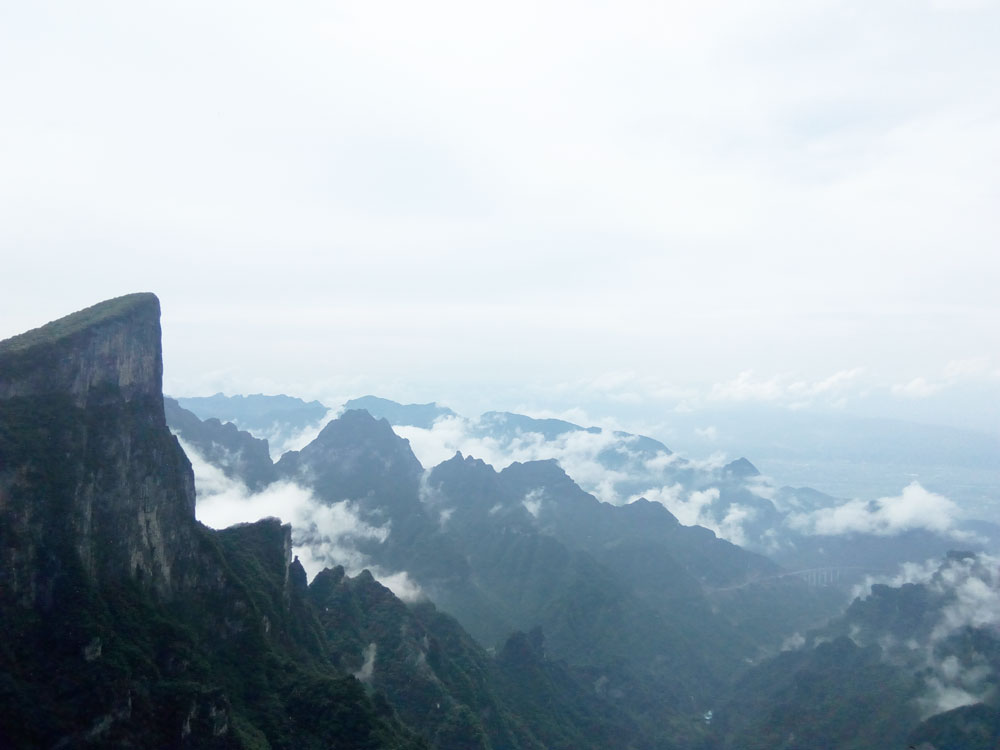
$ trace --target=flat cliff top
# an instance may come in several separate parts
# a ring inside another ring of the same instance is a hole
[[[107,300],[44,325],[0,342],[0,363],[8,355],[17,355],[28,351],[36,347],[55,344],[70,339],[76,335],[101,324],[150,312],[159,317],[159,301],[155,294],[146,292],[131,294]]]

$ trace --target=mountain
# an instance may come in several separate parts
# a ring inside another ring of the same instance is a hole
[[[106,302],[0,344],[0,614],[4,634],[0,654],[0,747],[404,748],[541,750],[545,748],[673,748],[651,725],[641,723],[616,686],[616,679],[549,657],[541,630],[510,633],[494,657],[428,600],[407,605],[365,571],[351,577],[340,566],[322,571],[309,583],[299,559],[292,559],[292,529],[274,517],[213,532],[195,520],[193,470],[166,421],[160,381],[159,304],[153,295],[135,295]],[[288,455],[275,471],[279,474],[317,467],[316,486],[331,497],[352,494],[372,515],[391,513],[394,535],[426,533],[421,469],[403,441],[365,412],[347,412],[301,452]],[[175,427],[203,447],[216,439],[262,448],[215,420],[198,425],[171,404]],[[427,546],[432,572],[449,559]]]
[[[216,418],[201,420],[192,412],[185,409],[174,399],[164,397],[164,409],[166,421],[172,432],[212,464],[220,468],[226,476],[241,481],[252,491],[257,491],[276,480],[277,476],[270,454],[267,440],[254,437],[250,432],[240,430],[231,422],[222,423]]]
[[[448,448],[479,455],[500,467],[537,460],[554,460],[586,491],[611,505],[626,505],[642,498],[664,505],[684,526],[700,526],[745,549],[765,555],[791,571],[836,570],[835,582],[846,590],[869,574],[884,573],[905,562],[943,554],[959,540],[984,551],[996,547],[995,534],[978,533],[975,537],[962,533],[971,527],[947,498],[930,494],[918,485],[904,488],[898,495],[865,502],[834,497],[807,487],[777,487],[744,456],[724,464],[720,460],[696,461],[677,454],[659,441],[646,436],[582,426],[560,419],[539,419],[507,412],[487,412],[472,420],[457,415],[436,427],[413,427],[412,422],[392,423],[399,405],[380,399],[367,402],[426,454],[430,448]],[[935,506],[923,517],[905,512],[906,505]]]
[[[139,294],[110,300],[0,344],[0,617],[5,635],[0,651],[0,744],[6,747],[327,747],[332,742],[358,747],[422,748],[422,741],[368,695],[358,680],[334,667],[315,610],[291,583],[295,566],[289,566],[290,529],[274,519],[215,533],[195,522],[191,466],[166,426],[162,398],[158,300],[151,294]]]
[[[162,369],[158,302],[152,294],[135,294],[109,301],[0,343],[0,449],[2,453],[0,546],[7,551],[2,594],[6,600],[30,607],[52,605],[66,575],[75,575],[94,585],[136,580],[165,598],[182,585],[186,567],[197,549],[197,535],[191,523],[195,504],[193,477],[185,455],[166,428],[161,392]]]
[[[997,559],[966,552],[954,552],[933,563],[909,570],[910,581],[895,585],[875,584],[841,616],[801,638],[799,645],[757,666],[740,678],[713,713],[725,748],[804,747],[824,746],[833,749],[888,747],[960,748],[995,747],[1000,706],[1000,635],[996,630],[996,614],[1000,596]]]
[[[343,411],[364,410],[373,416],[380,419],[386,419],[390,424],[420,427],[429,430],[438,419],[457,416],[450,408],[439,406],[433,402],[425,404],[400,404],[396,402],[370,395],[348,400],[343,406]]]
[[[682,745],[701,742],[706,731],[699,718],[714,695],[763,648],[774,649],[797,629],[812,626],[836,611],[842,596],[832,589],[812,589],[796,578],[784,578],[775,563],[720,539],[706,529],[682,526],[661,504],[641,500],[626,506],[612,506],[583,491],[554,461],[516,462],[500,473],[481,460],[459,454],[426,471],[385,419],[376,419],[364,411],[352,410],[329,422],[315,440],[300,451],[287,453],[276,466],[283,481],[302,484],[331,509],[348,504],[366,525],[384,530],[377,536],[355,540],[353,553],[384,572],[402,571],[443,611],[451,614],[483,645],[504,652],[510,632],[543,630],[546,656],[566,663],[571,684],[582,672],[645,737],[664,732]],[[321,559],[325,549],[344,547],[308,526],[297,532],[298,545]]]
[[[938,505],[935,513],[913,518],[893,529],[888,519],[906,517],[903,507],[925,499],[908,497],[915,492],[927,494],[921,486],[907,487],[898,494],[865,502],[834,497],[807,487],[777,487],[744,456],[728,463],[690,460],[669,450],[662,442],[646,436],[582,426],[560,419],[538,419],[508,412],[487,412],[471,420],[435,404],[403,404],[369,395],[345,403],[345,409],[363,408],[377,418],[385,418],[401,436],[412,439],[421,456],[435,454],[435,463],[457,450],[484,458],[501,469],[516,462],[554,459],[588,492],[608,503],[622,505],[643,498],[664,505],[686,526],[702,526],[738,546],[766,555],[791,571],[831,570],[830,581],[846,590],[869,574],[883,574],[903,563],[945,553],[958,541],[982,551],[997,550],[1000,536],[992,525],[962,518],[956,506],[940,495],[929,498]],[[270,429],[282,431],[282,453],[292,426],[277,424]],[[300,438],[294,448],[307,442]]]
[[[301,429],[317,422],[325,416],[329,409],[317,401],[306,402],[301,399],[284,395],[265,395],[261,394],[225,396],[222,392],[206,397],[180,397],[176,399],[179,405],[203,419],[215,418],[223,422],[231,422],[248,431],[267,431],[277,424],[293,429]]]

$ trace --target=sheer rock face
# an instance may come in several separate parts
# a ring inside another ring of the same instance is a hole
[[[190,464],[165,424],[162,396],[162,363],[158,300],[153,294],[138,294],[107,301],[0,343],[0,595],[28,606],[54,607],[60,581],[67,582],[80,575],[92,583],[109,583],[132,577],[165,598],[174,593],[185,562],[194,556],[194,482]]]
[[[136,398],[159,398],[162,393],[162,363],[159,301],[154,294],[142,293],[109,300],[0,343],[0,399],[51,394],[70,394],[76,405],[82,407],[113,392],[115,397],[130,401]]]

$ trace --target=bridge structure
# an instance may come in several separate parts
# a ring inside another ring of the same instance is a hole
[[[811,586],[817,586],[838,585],[842,583],[853,583],[865,575],[882,574],[886,572],[860,566],[836,566],[834,567],[820,567],[788,572],[778,577],[795,577],[801,579]]]
[[[865,575],[887,575],[889,571],[862,566],[826,566],[790,571],[786,571],[775,575],[752,579],[736,585],[711,589],[717,591],[738,590],[749,586],[766,583],[783,579],[797,578],[814,587],[827,586],[837,586],[858,583]]]

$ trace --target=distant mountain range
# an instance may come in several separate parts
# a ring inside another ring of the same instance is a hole
[[[325,406],[288,397],[213,397],[203,400],[163,400],[158,299],[141,294],[107,301],[0,344],[0,703],[0,747],[381,748],[490,749],[601,748],[722,750],[759,747],[994,747],[998,722],[998,561],[979,551],[945,553],[948,544],[983,545],[951,522],[944,499],[914,485],[893,502],[839,501],[815,491],[772,487],[747,459],[707,464],[685,459],[651,438],[501,412],[469,420],[435,404],[404,405],[366,396],[331,419]],[[846,581],[868,570],[940,552],[937,563],[904,566],[898,580],[868,588],[847,609]],[[302,445],[272,460],[268,434],[293,433]],[[197,517],[246,521],[216,531],[196,521]]]
[[[836,567],[839,582],[847,584],[861,580],[866,574],[891,573],[899,563],[943,554],[956,545],[995,552],[1000,544],[1000,527],[988,522],[967,520],[955,504],[918,486],[900,488],[895,496],[865,501],[839,499],[805,487],[776,487],[745,457],[727,463],[686,459],[651,437],[504,412],[489,412],[470,420],[438,404],[402,404],[386,399],[367,396],[344,403],[342,411],[361,409],[387,421],[426,457],[440,460],[460,449],[503,468],[516,461],[555,460],[589,493],[618,506],[642,497],[662,504],[686,525],[701,525],[732,542],[766,555],[792,571]],[[289,397],[254,396],[261,405],[273,397],[276,411]],[[920,513],[908,514],[901,509],[916,502],[924,507]],[[233,411],[242,401],[236,397],[220,413]],[[224,406],[224,397],[216,395],[213,402]]]

